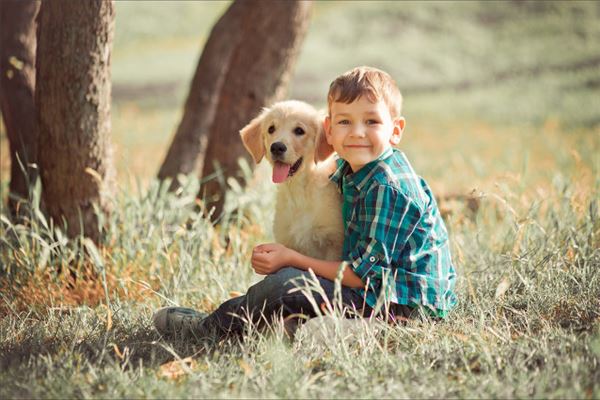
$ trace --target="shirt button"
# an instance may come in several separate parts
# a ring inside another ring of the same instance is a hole
[[[370,263],[371,262],[375,262],[376,261],[376,257],[372,256],[369,258]]]

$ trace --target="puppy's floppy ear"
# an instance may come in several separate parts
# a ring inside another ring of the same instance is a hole
[[[327,129],[326,123],[321,123],[320,122],[315,145],[315,153],[314,158],[316,163],[324,160],[328,158],[334,151],[333,147],[327,142],[327,139],[325,129]]]
[[[243,143],[245,147],[252,156],[257,165],[262,159],[264,155],[265,151],[264,146],[261,139],[261,133],[260,129],[261,123],[265,113],[263,112],[244,127],[240,131],[241,138]]]

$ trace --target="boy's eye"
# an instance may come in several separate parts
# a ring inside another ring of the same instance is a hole
[[[378,121],[373,119],[370,119],[366,121],[367,126],[368,125],[371,125],[378,124]]]
[[[300,136],[304,134],[305,133],[304,129],[303,129],[300,127],[296,127],[293,132],[294,132],[295,135]]]
[[[274,125],[270,125],[268,129],[268,133],[271,134],[275,132],[275,127]]]
[[[349,120],[345,119],[338,121],[338,124],[345,125],[349,124],[350,122]]]

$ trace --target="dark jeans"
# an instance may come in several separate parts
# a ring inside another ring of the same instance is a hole
[[[309,299],[300,291],[289,291],[298,287],[299,282],[302,288],[302,276],[308,281],[313,281],[309,273],[292,267],[281,268],[277,273],[267,276],[261,281],[250,287],[245,295],[230,299],[222,304],[201,323],[199,336],[214,335],[222,337],[242,334],[247,325],[248,318],[259,325],[279,315],[297,321],[299,316],[314,317],[318,315]],[[359,315],[370,315],[372,310],[363,301],[360,295],[350,288],[341,286],[341,293],[342,304],[350,310],[356,310]],[[335,283],[325,278],[318,277],[318,283],[329,302],[333,304]],[[319,308],[325,301],[322,294],[313,290],[311,293],[316,304]]]

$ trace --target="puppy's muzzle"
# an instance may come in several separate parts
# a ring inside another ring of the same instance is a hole
[[[271,145],[270,150],[271,153],[273,157],[273,159],[282,159],[284,155],[287,150],[287,148],[285,144],[281,142],[276,142]]]

